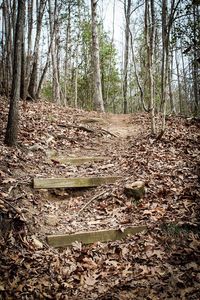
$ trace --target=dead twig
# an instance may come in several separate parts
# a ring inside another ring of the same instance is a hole
[[[118,138],[118,136],[105,129],[101,128],[100,130],[103,132],[108,134],[114,137]]]
[[[96,200],[103,195],[106,194],[106,191],[104,191],[102,192],[97,195],[96,195],[92,198],[78,211],[77,216],[79,216],[85,208],[89,206],[90,205],[92,201]]]
[[[22,214],[21,209],[15,207],[10,203],[6,200],[2,198],[1,200],[13,209],[16,211],[14,212],[18,212],[16,213],[21,214],[21,212]]]

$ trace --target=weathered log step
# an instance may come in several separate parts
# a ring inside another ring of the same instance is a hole
[[[52,156],[51,155],[50,160],[53,161],[63,164],[64,164],[81,165],[85,163],[98,162],[105,160],[105,157],[74,157],[64,156],[60,155],[62,156]]]
[[[113,229],[96,231],[86,232],[81,232],[72,234],[52,235],[47,236],[48,245],[56,247],[65,247],[71,245],[72,245],[72,243],[76,241],[81,242],[84,244],[91,244],[97,242],[107,242],[111,241],[120,240],[124,238],[128,235],[133,235],[141,232],[147,229],[147,227],[143,225],[139,226],[131,226],[126,228],[122,231],[118,229]]]
[[[36,189],[60,188],[75,188],[90,187],[94,187],[105,184],[111,184],[118,180],[122,178],[121,177],[111,176],[108,177],[88,177],[68,178],[34,178],[33,181],[33,187]]]

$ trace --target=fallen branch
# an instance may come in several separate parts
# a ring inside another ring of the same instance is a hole
[[[105,129],[101,128],[100,130],[103,132],[104,132],[114,137],[118,138],[118,136]]]
[[[81,125],[80,126],[76,125],[63,124],[59,124],[56,126],[68,128],[73,128],[85,131],[91,133],[95,133],[95,131],[91,129]]]
[[[2,198],[1,200],[13,209],[16,211],[14,212],[18,212],[16,213],[21,214],[21,212],[22,214],[21,209],[15,207],[10,203],[6,200]]]
[[[79,216],[84,209],[89,206],[92,202],[92,201],[96,200],[101,196],[107,192],[105,191],[102,192],[97,195],[96,195],[92,198],[78,211],[77,216]]]

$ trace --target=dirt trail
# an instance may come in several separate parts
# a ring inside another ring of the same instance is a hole
[[[73,300],[82,299],[93,300],[102,299],[200,299],[199,232],[199,175],[198,171],[199,161],[199,124],[179,118],[167,119],[167,130],[163,139],[158,143],[150,143],[148,138],[150,123],[147,114],[117,115],[83,111],[60,107],[47,103],[28,103],[28,109],[21,114],[21,125],[19,133],[19,147],[11,148],[3,146],[4,130],[0,134],[1,140],[0,149],[1,155],[0,174],[1,180],[0,193],[1,199],[0,203],[2,226],[0,265],[0,299],[69,299]],[[80,243],[76,243],[62,250],[53,249],[46,244],[46,235],[116,229],[122,230],[130,224],[136,226],[145,225],[149,226],[149,231],[119,241],[104,243],[96,243],[86,246]],[[102,176],[119,176],[123,178],[112,185],[105,185],[87,189],[32,189],[32,178],[104,177]],[[148,191],[144,198],[137,201],[126,196],[124,192],[124,185],[137,180],[145,181]],[[103,161],[89,161],[78,165],[60,162],[57,158],[63,155],[67,157],[90,156],[102,156]],[[2,128],[6,128],[7,114],[7,104],[1,100],[0,107],[3,116],[0,120]],[[57,157],[48,157],[48,151],[56,153]],[[97,194],[101,197],[94,199]]]
[[[123,114],[107,114],[106,113],[105,118],[108,123],[108,124],[105,128],[105,129],[118,136],[124,138],[135,135],[137,135],[141,130],[140,126],[132,124],[132,115],[130,114],[125,115]]]

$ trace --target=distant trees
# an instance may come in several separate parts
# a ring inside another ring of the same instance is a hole
[[[138,1],[136,6],[132,7],[130,22],[130,41],[131,55],[128,61],[127,91],[131,91],[126,95],[129,110],[146,109],[150,112],[152,121],[151,127],[152,133],[156,133],[156,127],[154,115],[160,111],[162,115],[162,126],[161,131],[165,131],[165,118],[167,114],[172,113],[190,114],[191,112],[197,115],[200,113],[199,104],[199,84],[200,80],[199,76],[199,68],[200,47],[197,41],[200,35],[199,16],[199,6],[193,5],[189,0],[183,2],[178,0],[172,1],[163,0],[160,5],[154,1],[146,0],[143,5],[142,1]],[[125,18],[124,32],[126,32],[126,25],[127,19]],[[126,51],[126,42],[124,45],[124,54]],[[131,70],[131,64],[133,64],[133,68]],[[127,1],[122,2],[127,4]],[[142,12],[144,17],[142,19]]]
[[[90,7],[85,0],[29,0],[25,1],[24,14],[25,21],[22,27],[22,32],[16,31],[16,24],[21,2],[17,0],[2,0],[0,7],[1,32],[0,37],[0,93],[10,97],[13,106],[12,110],[17,111],[16,104],[12,99],[19,99],[35,101],[41,96],[58,104],[97,110],[130,113],[138,110],[150,112],[151,118],[151,130],[154,135],[158,130],[155,120],[156,113],[162,113],[163,119],[161,131],[165,131],[165,116],[170,113],[192,114],[199,115],[200,111],[200,83],[200,49],[199,42],[200,38],[199,7],[195,1],[165,0],[158,2],[154,0],[137,1],[125,0],[112,0],[113,16],[119,3],[124,12],[123,52],[116,47],[114,39],[115,23],[111,24],[111,34],[105,31],[100,7],[105,3],[95,0],[91,0]],[[14,85],[15,80],[20,80],[20,97]],[[19,42],[19,35],[21,42],[16,47],[16,37]],[[18,54],[16,61],[16,51],[21,53],[20,60]],[[20,78],[15,76],[20,73]]]

